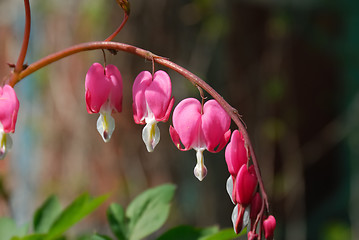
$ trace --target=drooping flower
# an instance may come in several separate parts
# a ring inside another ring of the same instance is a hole
[[[250,204],[257,186],[258,181],[255,174],[254,167],[252,164],[248,169],[247,165],[243,165],[240,169],[236,178],[235,187],[234,185],[235,193],[235,202],[239,203],[244,206],[248,206]]]
[[[233,211],[232,216],[232,220],[235,233],[239,233],[244,227],[248,225],[250,218],[250,209],[249,205],[250,205],[255,191],[258,183],[254,170],[254,166],[253,165],[248,168],[246,164],[243,164],[240,168],[235,179],[231,176],[227,179],[226,188],[229,195],[233,203],[236,205]]]
[[[100,134],[105,142],[108,142],[110,139],[115,127],[115,122],[111,114],[114,112],[122,112],[122,103],[123,89],[122,78],[120,72],[115,65],[107,65],[104,70],[102,65],[98,63],[94,63],[87,72],[85,82],[85,91],[87,110],[89,114],[96,113],[100,113],[97,123],[97,129]]]
[[[216,100],[210,100],[205,103],[203,107],[197,99],[192,98],[188,98],[181,101],[176,107],[173,114],[173,126],[170,127],[170,133],[172,140],[179,150],[186,151],[192,149],[196,150],[197,163],[194,169],[194,175],[201,181],[207,175],[207,170],[204,164],[203,151],[207,150],[214,153],[221,151],[230,138],[230,117],[218,103]],[[181,142],[184,147],[181,147]]]
[[[276,225],[276,221],[274,217],[275,216],[270,215],[267,219],[263,221],[263,226],[266,240],[272,240],[274,236],[274,232]]]
[[[152,152],[160,139],[160,131],[157,125],[158,122],[166,122],[168,119],[174,103],[174,97],[171,98],[172,88],[170,78],[166,72],[161,70],[156,72],[153,76],[150,72],[146,71],[141,72],[136,78],[134,82],[132,91],[133,93],[133,113],[134,121],[138,124],[146,124],[142,132],[142,138],[147,148],[148,152]]]
[[[13,88],[9,85],[5,85],[4,88],[0,87],[0,159],[4,158],[7,152],[12,146],[12,142],[11,138],[9,134],[14,133],[16,124],[19,107],[19,102],[15,92]]]
[[[230,173],[233,178],[235,178],[236,177],[239,170],[242,165],[247,163],[248,159],[248,151],[245,145],[245,143],[242,134],[238,130],[234,130],[232,134],[231,139],[227,146],[225,150],[225,157],[229,173]]]

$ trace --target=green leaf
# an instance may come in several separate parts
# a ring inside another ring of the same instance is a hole
[[[125,240],[127,239],[126,234],[127,236],[126,227],[127,219],[126,219],[124,210],[121,205],[114,203],[112,204],[111,204],[107,210],[107,216],[109,223],[111,229],[115,236],[120,240]]]
[[[208,236],[199,239],[202,240],[230,240],[235,239],[246,234],[247,233],[247,229],[245,228],[238,234],[235,233],[233,228],[227,228],[229,229],[224,229],[218,232]]]
[[[61,212],[61,206],[58,199],[55,195],[52,195],[38,208],[34,215],[33,224],[34,232],[37,233],[44,233],[48,232],[56,217],[58,217]]]
[[[20,228],[18,228],[13,220],[14,219],[6,218],[0,218],[0,239],[3,240],[11,240],[14,236],[20,237],[24,236],[27,232],[28,230],[28,226],[26,225]]]
[[[189,240],[198,240],[204,238],[202,237],[210,236],[218,232],[219,230],[217,226],[205,228],[196,228],[192,226],[182,225],[184,226],[179,226],[171,229],[166,232],[157,239],[158,240],[184,240],[182,239]]]
[[[75,238],[78,240],[113,240],[109,237],[104,235],[97,234],[93,234],[95,235],[86,235],[79,237]]]
[[[11,239],[12,240],[41,240],[45,239],[46,235],[47,234],[33,234],[20,238],[16,237]]]
[[[99,205],[105,201],[109,197],[106,195],[95,198],[91,198],[88,194],[83,194],[75,200],[62,212],[51,226],[48,234],[45,239],[53,239],[60,236],[72,226],[81,220],[86,216],[95,210]]]
[[[96,235],[91,236],[90,240],[111,240],[111,238],[107,236],[95,234]]]
[[[160,228],[165,222],[169,214],[170,208],[170,202],[174,196],[175,186],[170,184],[166,184],[148,190],[144,192],[138,196],[131,202],[126,211],[126,216],[130,219],[129,226],[129,240],[137,240],[142,238],[152,233]]]

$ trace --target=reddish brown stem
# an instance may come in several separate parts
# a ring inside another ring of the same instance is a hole
[[[128,16],[126,12],[124,14],[124,18],[120,26],[116,29],[114,33],[113,33],[106,39],[103,41],[111,41],[122,29],[126,23],[128,19],[129,16]]]
[[[27,51],[28,47],[29,40],[30,36],[31,20],[31,14],[29,0],[24,0],[25,12],[25,24],[24,35],[22,45],[18,59],[14,69],[14,73],[12,77],[11,81],[14,81],[17,77],[18,74],[23,70],[23,66]]]
[[[249,136],[243,123],[238,115],[238,111],[225,101],[223,97],[218,93],[209,85],[203,80],[188,70],[165,58],[160,57],[146,50],[130,45],[122,43],[103,41],[101,42],[92,42],[79,44],[50,55],[30,65],[19,74],[18,78],[10,83],[13,86],[22,79],[32,73],[49,64],[71,55],[84,51],[99,49],[114,49],[120,51],[124,51],[139,56],[148,60],[153,60],[157,63],[167,67],[177,72],[182,75],[190,81],[196,86],[198,86],[210,94],[224,109],[230,116],[242,133],[244,139],[248,147],[252,160],[258,181],[261,194],[267,210],[269,210],[269,206],[266,192],[264,186],[259,167]]]

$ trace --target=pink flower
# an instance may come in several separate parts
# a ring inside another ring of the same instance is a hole
[[[161,70],[156,72],[153,76],[150,72],[146,71],[141,72],[136,78],[132,88],[133,96],[133,113],[134,121],[138,124],[146,124],[142,132],[142,138],[149,152],[152,152],[160,139],[160,132],[157,123],[167,121],[174,103],[174,97],[171,98],[172,87],[170,78],[166,72]]]
[[[204,164],[203,153],[206,149],[211,152],[218,152],[223,148],[230,138],[230,117],[220,105],[214,100],[210,100],[205,103],[203,107],[197,99],[192,98],[188,98],[181,101],[176,107],[173,114],[173,126],[170,127],[170,133],[172,140],[179,150],[186,151],[193,148],[196,151],[197,163],[194,169],[194,175],[201,181],[206,176],[207,170]],[[181,146],[181,141],[184,147],[183,149]]]
[[[276,225],[276,221],[274,217],[275,216],[270,215],[267,219],[263,221],[263,226],[265,234],[265,238],[268,240],[272,240],[274,236],[274,232]]]
[[[253,165],[248,168],[247,169],[247,165],[243,165],[240,169],[236,178],[235,187],[234,185],[235,193],[235,199],[234,201],[246,206],[250,204],[258,182],[255,174],[254,167]]]
[[[100,116],[97,122],[97,128],[104,141],[108,142],[114,130],[115,126],[115,122],[111,114],[114,112],[122,112],[122,93],[123,89],[122,82],[122,78],[120,73],[118,69],[113,65],[107,65],[105,70],[102,65],[98,63],[94,63],[87,72],[85,82],[87,112],[91,114],[94,113],[100,113]]]
[[[232,220],[234,229],[236,233],[239,233],[244,227],[248,225],[250,216],[249,206],[251,202],[258,183],[254,170],[254,166],[253,165],[248,168],[246,164],[243,164],[240,168],[238,172],[236,177],[229,176],[226,187],[229,195],[233,203],[236,205],[233,211],[232,216]]]
[[[244,140],[242,134],[238,130],[234,130],[236,131],[233,131],[231,139],[226,148],[225,153],[225,157],[229,173],[235,178],[240,168],[243,164],[247,164],[248,158],[248,151],[245,145]]]
[[[13,88],[9,85],[5,85],[4,88],[0,87],[0,159],[4,158],[8,150],[11,148],[12,142],[11,138],[9,134],[14,133],[19,107],[19,102],[15,92]]]

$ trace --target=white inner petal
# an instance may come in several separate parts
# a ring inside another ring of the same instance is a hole
[[[101,110],[100,115],[97,121],[97,129],[100,134],[105,142],[108,142],[110,139],[115,128],[115,121],[113,117],[111,115],[111,111],[102,111]]]
[[[10,134],[4,133],[3,129],[1,128],[0,131],[0,160],[4,158],[9,150],[11,149],[12,145],[12,140]],[[2,125],[0,126],[2,127]]]
[[[233,197],[232,199],[233,189],[233,179],[231,175],[230,175],[228,179],[227,178],[226,187],[227,193],[228,193],[233,204],[234,204]]]
[[[236,223],[238,215],[238,203],[234,208],[232,214],[232,221],[234,230],[236,233]]]
[[[153,152],[154,149],[159,142],[160,140],[160,131],[157,125],[157,121],[153,118],[147,118],[145,119],[146,123],[146,125],[143,129],[142,134],[142,138],[145,144],[148,151],[149,152]]]
[[[194,169],[194,174],[201,182],[204,179],[207,174],[207,169],[205,165],[204,164],[203,150],[204,152],[205,148],[198,148],[200,149],[196,149],[195,148],[196,152],[197,163]]]

